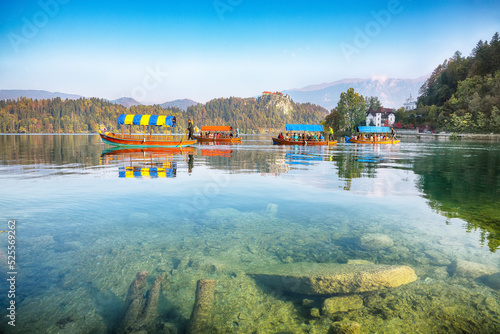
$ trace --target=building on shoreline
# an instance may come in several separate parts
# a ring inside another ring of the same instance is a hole
[[[403,104],[404,108],[406,111],[413,110],[417,108],[417,102],[413,100],[411,93],[410,96],[406,101],[407,102]]]
[[[380,107],[374,111],[371,105],[366,114],[366,125],[368,126],[373,123],[374,126],[392,126],[395,122],[395,113],[393,109],[386,108]]]

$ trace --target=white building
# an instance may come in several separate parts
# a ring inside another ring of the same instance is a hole
[[[404,105],[405,110],[413,110],[417,108],[417,103],[418,102],[414,101],[410,93],[410,97],[406,100],[406,104],[405,102]]]
[[[393,109],[379,107],[377,110],[373,110],[371,106],[366,114],[366,125],[369,126],[372,122],[376,126],[392,126],[395,122],[395,114]]]

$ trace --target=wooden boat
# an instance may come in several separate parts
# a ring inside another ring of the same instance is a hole
[[[338,141],[317,140],[302,140],[302,139],[295,141],[296,140],[291,140],[281,139],[273,136],[272,141],[273,139],[273,144],[282,145],[296,145],[309,146],[313,146],[336,145]]]
[[[233,127],[229,126],[202,126],[200,135],[194,135],[193,137],[201,143],[209,143],[213,142],[224,143],[241,143],[241,137],[234,135]],[[217,138],[217,132],[219,136]]]
[[[171,128],[176,127],[176,119],[174,116],[154,115],[143,115],[123,114],[118,117],[118,124],[123,125],[129,125],[130,130],[129,134],[124,134],[124,127],[122,127],[122,134],[109,132],[104,129],[99,131],[99,134],[101,138],[105,143],[117,146],[148,147],[182,147],[196,144],[197,140],[188,140],[185,135],[181,137],[171,134]],[[151,134],[151,126],[162,126],[166,128],[166,134]],[[133,125],[144,126],[144,134],[132,134],[131,131]],[[150,127],[150,133],[146,134],[146,127]]]
[[[278,137],[272,137],[273,144],[278,145],[291,145],[314,146],[322,146],[326,145],[331,146],[337,144],[337,141],[334,141],[322,139],[303,139],[301,138],[296,140],[292,138],[286,139],[287,138],[282,138]],[[286,124],[286,131],[303,132],[304,135],[307,132],[324,132],[323,126],[321,125],[292,124]]]
[[[358,134],[356,137],[350,136],[345,136],[346,143],[372,144],[395,144],[400,143],[400,140],[394,138],[390,135],[391,131],[388,127],[364,126],[358,126]],[[383,134],[382,138],[378,138],[376,137],[381,134]],[[368,138],[366,134],[370,135]]]

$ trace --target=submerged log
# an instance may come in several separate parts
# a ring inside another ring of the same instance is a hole
[[[214,300],[214,294],[216,282],[215,280],[198,280],[197,285],[195,300],[187,332],[187,334],[210,333],[212,326],[212,311]]]
[[[157,309],[159,297],[161,290],[161,284],[164,277],[161,275],[156,278],[156,279],[152,287],[149,292],[146,305],[145,304],[144,315],[143,320],[146,325],[152,323],[157,316]]]
[[[116,325],[112,333],[121,334],[127,334],[134,333],[147,328],[152,325],[156,316],[158,301],[161,289],[161,283],[164,277],[165,276],[159,276],[155,281],[149,293],[145,297],[143,291],[146,284],[146,279],[149,274],[147,271],[142,271],[137,274],[135,279],[130,285],[120,320]]]

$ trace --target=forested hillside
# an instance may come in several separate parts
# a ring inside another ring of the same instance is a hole
[[[262,96],[256,99],[254,98],[223,98],[211,100],[204,105],[200,104],[188,108],[187,114],[197,126],[208,125],[230,125],[234,127],[238,127],[242,133],[254,133],[264,129],[284,129],[287,123],[319,124],[324,118],[328,114],[327,110],[319,106],[308,103],[304,104],[296,104],[286,98],[279,96]]]
[[[499,34],[495,33],[490,42],[486,41],[479,41],[469,57],[462,57],[461,53],[457,51],[452,58],[445,61],[435,69],[430,77],[421,88],[418,100],[419,107],[415,115],[421,118],[415,121],[437,128],[459,132],[491,132],[500,133],[500,45]]]
[[[75,100],[61,100],[60,98],[39,100],[34,100],[25,98],[21,98],[17,100],[0,100],[0,132],[5,133],[80,133],[97,132],[101,123],[111,130],[118,129],[117,120],[118,115],[125,113],[141,113],[157,115],[166,113],[177,116],[182,119],[182,112],[180,109],[166,110],[158,106],[135,106],[127,109],[121,105],[115,104],[102,99],[92,98],[90,99],[82,98]]]
[[[59,98],[52,99],[36,100],[22,98],[15,100],[0,100],[0,133],[82,133],[97,132],[101,123],[111,131],[118,131],[117,116],[124,113],[157,115],[162,114],[177,116],[178,131],[182,132],[186,128],[188,118],[192,119],[197,127],[205,125],[230,125],[240,128],[241,133],[253,133],[268,129],[283,129],[286,123],[318,123],[325,118],[327,111],[321,107],[310,104],[296,104],[283,97],[270,97],[264,96],[257,99],[251,98],[223,98],[211,100],[204,105],[200,104],[188,108],[187,113],[176,107],[165,109],[158,105],[150,106],[141,105],[128,108],[102,99],[93,98],[89,99],[83,98],[75,100],[63,100]]]

